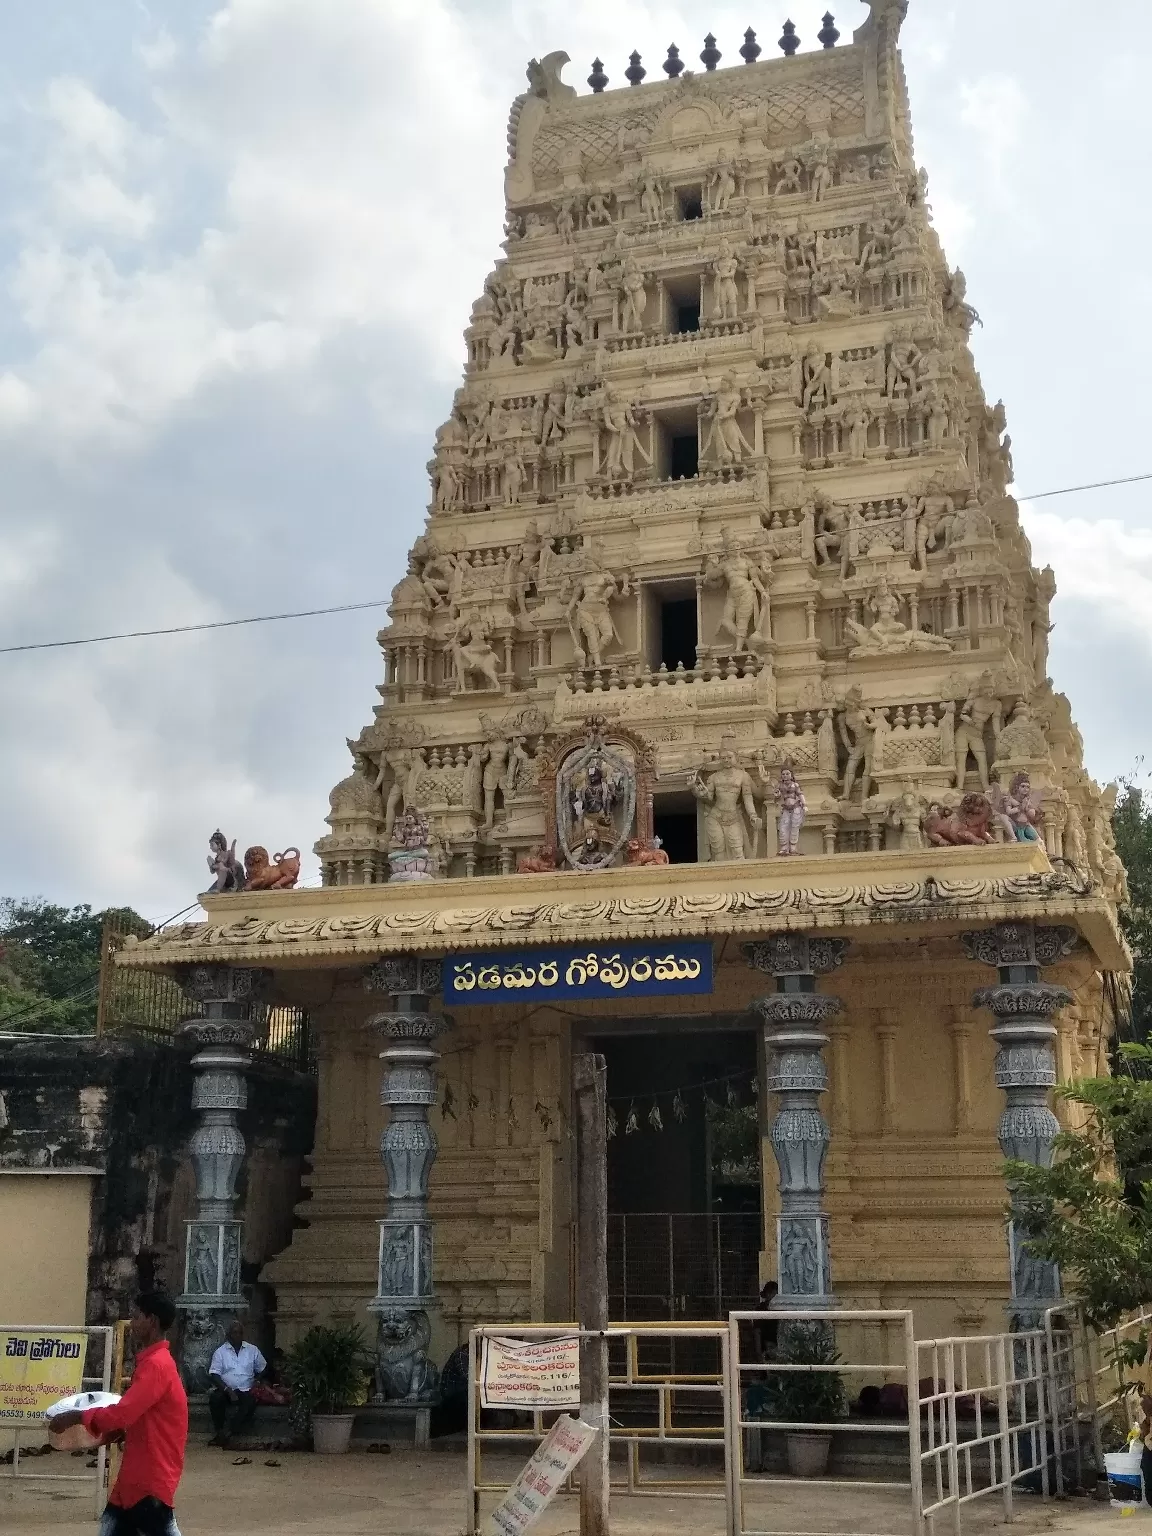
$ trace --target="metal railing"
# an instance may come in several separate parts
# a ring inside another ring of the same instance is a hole
[[[922,1501],[919,1414],[911,1408],[917,1398],[917,1357],[911,1310],[833,1309],[731,1312],[729,1319],[729,1403],[727,1419],[731,1533],[735,1536],[811,1536],[811,1525],[801,1530],[748,1524],[744,1515],[748,1489],[787,1486],[909,1491],[915,1525]],[[894,1376],[904,1387],[904,1415],[898,1422],[886,1423],[870,1418],[853,1420],[841,1418],[826,1422],[804,1420],[788,1421],[753,1417],[746,1411],[747,1389],[756,1379],[786,1373],[812,1375],[819,1373],[888,1379]],[[746,1465],[746,1437],[774,1432],[836,1436],[870,1434],[906,1437],[908,1445],[908,1479],[820,1477],[794,1477],[754,1471]],[[837,1330],[844,1324],[886,1325],[899,1333],[899,1358],[893,1361],[837,1359],[829,1364],[788,1363],[776,1360],[745,1361],[741,1354],[741,1324],[749,1331],[758,1325],[784,1324],[817,1324]],[[848,1524],[838,1536],[868,1536]]]
[[[611,1482],[615,1492],[643,1496],[710,1498],[730,1503],[727,1472],[728,1330],[723,1322],[701,1324],[611,1324],[607,1331],[609,1350],[609,1445],[626,1447],[625,1474]],[[601,1337],[574,1326],[536,1324],[515,1326],[490,1325],[474,1328],[469,1333],[468,1534],[474,1536],[480,1529],[482,1495],[506,1493],[514,1478],[490,1478],[485,1471],[483,1452],[524,1447],[524,1460],[544,1436],[560,1410],[524,1409],[513,1415],[525,1422],[507,1427],[492,1423],[492,1414],[509,1415],[507,1410],[483,1410],[480,1400],[480,1352],[484,1337],[540,1341],[563,1337]],[[667,1456],[673,1447],[716,1451],[717,1467],[711,1475],[694,1465],[689,1475],[678,1475],[674,1466],[657,1474],[643,1452],[656,1446]],[[678,1373],[672,1368],[677,1348],[690,1343],[712,1349],[713,1365]],[[565,1491],[574,1491],[579,1479],[574,1477]]]
[[[181,1023],[202,1015],[202,1005],[190,1001],[170,976],[116,966],[115,956],[130,935],[142,936],[139,926],[133,926],[124,912],[111,912],[105,918],[102,939],[96,1034],[129,1036],[171,1044]],[[315,1072],[314,1050],[307,1014],[296,1007],[254,1003],[249,1016],[256,1027],[251,1048],[255,1056],[301,1072]]]
[[[725,1317],[730,1310],[754,1300],[759,1290],[759,1257],[762,1244],[760,1213],[639,1212],[608,1215],[608,1274],[610,1315],[622,1322],[706,1320]]]
[[[37,1482],[93,1483],[96,1517],[102,1513],[107,1495],[108,1450],[104,1445],[95,1451],[95,1466],[74,1472],[49,1472],[40,1469],[40,1460],[21,1454],[23,1436],[34,1436],[38,1446],[44,1442],[46,1435],[42,1424],[22,1424],[15,1422],[0,1426],[14,1435],[12,1462],[0,1468],[2,1475]],[[112,1391],[116,1329],[109,1326],[66,1326],[53,1324],[40,1326],[2,1326],[3,1333],[27,1335],[83,1334],[87,1339],[84,1369],[80,1390]],[[94,1345],[98,1340],[101,1345],[98,1370],[93,1359]]]

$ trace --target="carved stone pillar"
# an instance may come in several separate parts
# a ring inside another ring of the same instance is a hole
[[[829,1038],[820,1026],[841,1010],[840,999],[815,992],[816,977],[840,965],[847,941],[789,933],[748,944],[744,949],[751,966],[776,978],[776,993],[756,999],[754,1006],[764,1019],[764,1041],[768,1067],[766,1087],[778,1096],[778,1109],[769,1134],[779,1170],[780,1211],[777,1219],[778,1307],[832,1305],[827,1216],[822,1209],[823,1173],[830,1133],[819,1107],[820,1096],[827,1090],[827,1073],[821,1053]]]
[[[1040,969],[1070,952],[1076,942],[1076,932],[1068,927],[1039,927],[1030,922],[996,924],[993,928],[960,935],[968,957],[998,969],[998,985],[978,989],[973,999],[976,1006],[989,1008],[997,1022],[990,1032],[999,1047],[995,1063],[996,1079],[1007,1099],[998,1127],[998,1140],[1005,1157],[1045,1167],[1051,1163],[1052,1144],[1060,1126],[1049,1104],[1049,1093],[1056,1080],[1053,1044],[1057,1032],[1052,1017],[1073,998],[1065,988],[1040,981]],[[1045,1309],[1061,1299],[1059,1273],[1054,1265],[1031,1254],[1011,1215],[1008,1230],[1011,1285],[1010,1324],[1015,1331],[1039,1326]]]
[[[183,1290],[176,1303],[184,1314],[180,1355],[182,1373],[188,1392],[206,1392],[211,1355],[224,1338],[229,1318],[248,1305],[241,1289],[243,1222],[235,1217],[236,1186],[247,1148],[237,1118],[247,1103],[245,1073],[250,1061],[249,1048],[254,1030],[250,1010],[271,977],[268,971],[220,966],[190,967],[178,980],[187,997],[204,1005],[204,1016],[183,1022],[178,1036],[198,1047],[191,1064],[196,1075],[191,1102],[202,1118],[189,1143],[189,1152],[195,1173],[197,1205],[194,1217],[187,1222]]]
[[[384,1040],[381,1101],[391,1112],[379,1145],[388,1180],[388,1209],[379,1224],[378,1287],[369,1309],[378,1315],[376,1401],[424,1407],[438,1399],[438,1370],[426,1354],[431,1334],[428,1311],[438,1305],[433,1282],[433,1232],[428,1210],[429,1176],[438,1151],[437,1139],[429,1121],[429,1109],[438,1101],[435,1040],[446,1026],[443,1017],[430,1013],[430,1000],[441,991],[441,961],[415,956],[396,956],[380,960],[365,977],[366,989],[390,994],[390,1010],[373,1015],[368,1022],[380,1030]]]

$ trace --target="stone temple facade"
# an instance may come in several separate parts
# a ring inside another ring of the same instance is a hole
[[[603,1049],[618,1117],[613,1215],[710,1217],[719,1175],[676,1116],[709,1070],[751,1098],[760,1132],[752,1277],[735,1306],[774,1276],[785,1298],[915,1307],[920,1334],[981,1330],[1037,1315],[1059,1282],[1004,1231],[1003,1152],[1043,1161],[1056,1129],[1051,1084],[1099,1066],[1110,1023],[1108,977],[1130,963],[1115,922],[1125,878],[1110,837],[1111,795],[1089,779],[1067,701],[1046,676],[1053,571],[1035,569],[1014,499],[1004,406],[986,401],[968,342],[977,317],[932,228],[925,171],[916,164],[898,38],[907,0],[872,0],[851,41],[826,26],[816,50],[679,64],[608,89],[599,65],[581,94],[562,79],[566,54],[533,61],[508,123],[507,239],[468,321],[465,374],[430,461],[430,505],[379,637],[385,664],[374,718],[351,743],[352,771],[332,792],[319,889],[205,897],[206,919],[126,949],[123,964],[166,968],[232,998],[236,970],[250,967],[267,993],[308,1008],[320,1045],[320,1117],[306,1224],[269,1268],[286,1337],[318,1317],[378,1314],[382,1395],[415,1400],[434,1390],[434,1369],[473,1321],[572,1316],[571,1051]],[[591,946],[606,982],[583,993],[590,961],[572,971],[571,947]],[[702,1315],[689,1274],[671,1309]],[[643,990],[657,964],[664,990]]]

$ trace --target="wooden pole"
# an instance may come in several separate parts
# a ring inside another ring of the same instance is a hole
[[[606,1064],[603,1056],[585,1053],[573,1057],[573,1074],[576,1115],[577,1197],[577,1312],[581,1327],[600,1336],[581,1340],[581,1417],[600,1430],[597,1438],[583,1460],[580,1475],[580,1536],[609,1536],[608,1364],[607,1197],[606,1139]]]

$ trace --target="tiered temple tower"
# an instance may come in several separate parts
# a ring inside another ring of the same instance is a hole
[[[654,1065],[624,1130],[672,1135],[671,1100],[659,1114],[659,1061],[693,1039],[743,1041],[759,1109],[763,1203],[744,1303],[774,1274],[784,1298],[914,1306],[921,1337],[1034,1320],[1057,1295],[1059,1279],[1004,1228],[1003,1153],[1045,1162],[1057,1127],[1047,1091],[1102,1060],[1109,974],[1130,965],[1115,919],[1125,880],[1109,828],[1113,797],[1085,774],[1080,735],[1046,673],[1053,572],[1036,570],[1018,516],[1003,406],[986,402],[968,343],[977,316],[939,245],[913,149],[898,36],[907,0],[874,0],[849,43],[829,20],[809,53],[786,27],[781,56],[764,58],[752,33],[731,61],[708,38],[697,71],[670,57],[648,75],[637,55],[612,90],[597,60],[584,95],[560,79],[566,54],[533,61],[510,118],[506,242],[468,323],[466,372],[430,462],[430,506],[380,636],[386,666],[374,719],[350,745],[354,770],[332,792],[321,889],[205,896],[208,919],[125,949],[119,963],[154,968],[263,967],[276,997],[308,1008],[319,1046],[320,1101],[311,1195],[290,1248],[267,1268],[285,1338],[318,1316],[378,1315],[383,1393],[425,1404],[442,1358],[473,1321],[572,1316],[571,1049],[606,1048],[643,1034]],[[591,998],[582,961],[567,1004],[522,990],[567,945],[600,946],[622,989]],[[658,956],[690,940],[714,958],[708,984],[672,997],[644,993]],[[462,955],[492,979],[471,997],[437,989]],[[630,941],[657,946],[628,973],[617,950]],[[381,1031],[384,1110],[371,1103]]]

